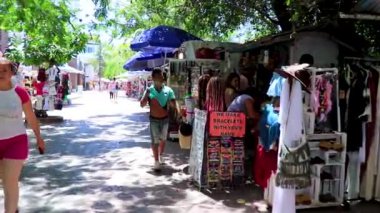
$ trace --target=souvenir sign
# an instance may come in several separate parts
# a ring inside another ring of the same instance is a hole
[[[232,182],[232,166],[233,152],[232,147],[233,149],[233,140],[230,138],[222,138],[221,143],[221,162],[220,175],[220,179],[223,186]]]
[[[244,144],[243,140],[239,139],[235,139],[233,145],[233,160],[232,170],[234,182],[234,184],[238,184],[239,185],[243,183],[244,175]]]
[[[218,140],[211,140],[208,142],[207,155],[207,159],[208,163],[207,168],[208,174],[207,176],[208,184],[211,185],[211,183],[215,183],[219,182],[219,178],[220,158],[220,141]]]
[[[246,119],[245,115],[243,113],[229,112],[212,112],[210,115],[210,126],[209,130],[210,136],[215,137],[233,137],[240,138],[244,137],[245,133]]]

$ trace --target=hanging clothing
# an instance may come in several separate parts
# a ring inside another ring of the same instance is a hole
[[[268,182],[273,172],[274,173],[277,169],[277,160],[278,152],[274,150],[271,150],[267,151],[263,146],[259,144],[257,147],[255,158],[255,164],[253,169],[254,179],[255,183],[257,184],[263,189],[267,188],[268,184]]]
[[[273,76],[271,80],[269,88],[267,92],[267,95],[271,97],[280,97],[283,85],[284,79],[284,78],[277,73],[273,73]]]
[[[379,163],[380,145],[380,113],[377,112],[380,106],[380,74],[379,76],[380,69],[378,68],[372,71],[372,75],[375,79],[377,76],[377,81],[374,79],[370,79],[370,89],[372,108],[372,122],[367,124],[367,141],[366,145],[368,154],[366,156],[367,158],[366,163],[363,167],[363,173],[361,181],[360,192],[360,196],[364,198],[365,200],[380,199],[380,179],[379,175],[380,167]]]
[[[359,153],[360,152],[357,151],[353,152],[348,152],[347,155],[348,166],[347,167],[346,183],[347,193],[348,191],[347,198],[350,199],[355,199],[359,198],[360,174],[360,167],[361,163],[359,157]]]
[[[259,124],[260,128],[259,133],[260,131],[260,138],[259,142],[263,147],[265,151],[269,151],[271,147],[274,143],[276,143],[279,138],[280,134],[279,113],[275,111],[273,106],[272,104],[268,104],[264,107],[263,111]]]
[[[37,96],[40,95],[42,96],[43,94],[43,89],[45,85],[45,82],[34,81],[32,84],[35,90],[36,90],[36,94]]]
[[[361,116],[364,112],[367,105],[365,97],[363,96],[365,88],[365,76],[360,72],[362,72],[359,68],[355,67],[355,72],[356,76],[354,78],[350,87],[348,100],[347,119],[347,129],[346,127],[347,135],[347,152],[354,151],[359,151],[359,149],[362,145],[362,140],[363,134],[362,129],[362,125],[364,121]]]
[[[290,148],[294,148],[300,145],[300,142],[302,138],[302,130],[303,112],[302,95],[301,84],[297,81],[289,81],[289,79],[286,79],[283,87],[280,102],[280,125],[281,123],[280,132],[280,143],[279,147],[285,145]],[[274,197],[273,204],[273,213],[296,213],[295,201],[296,193],[295,189],[286,189],[279,187],[275,187]],[[279,164],[281,163],[281,159],[279,159]]]
[[[277,157],[278,153],[277,150],[271,150],[273,144],[277,142],[279,138],[280,134],[279,114],[274,109],[273,104],[267,104],[264,108],[259,124],[260,128],[259,130],[260,134],[259,143],[256,150],[254,172],[255,182],[263,189],[267,187],[268,182],[273,172],[277,171]]]
[[[367,162],[371,146],[375,132],[376,121],[377,111],[377,104],[378,88],[380,76],[380,73],[375,69],[371,69],[371,75],[369,79],[368,80],[368,84],[371,102],[371,121],[367,123],[366,124],[366,143],[364,149],[365,147],[365,161],[363,162]],[[366,171],[366,164],[363,164],[362,171]]]
[[[328,118],[328,114],[331,112],[332,108],[332,96],[333,86],[331,82],[330,81],[328,74],[323,74],[325,75],[320,75],[316,76],[315,89],[314,99],[313,103],[314,107],[314,111],[317,117],[317,121],[320,122],[326,122]]]

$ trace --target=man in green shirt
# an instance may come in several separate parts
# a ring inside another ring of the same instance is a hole
[[[164,76],[163,71],[159,68],[155,68],[152,72],[152,79],[154,84],[148,88],[144,93],[143,97],[140,102],[140,106],[143,107],[149,104],[150,108],[150,131],[152,143],[151,147],[153,152],[155,162],[154,165],[154,170],[160,170],[160,162],[162,165],[163,161],[162,155],[165,147],[165,143],[167,139],[169,124],[169,116],[168,111],[170,106],[176,109],[176,103],[175,96],[173,90],[169,87],[164,85]]]

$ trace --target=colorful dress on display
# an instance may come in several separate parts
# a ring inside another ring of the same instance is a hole
[[[274,109],[273,104],[267,104],[264,108],[262,116],[259,123],[260,127],[260,131],[259,144],[256,151],[256,157],[254,169],[255,178],[255,182],[262,188],[266,188],[269,180],[273,172],[277,171],[277,151],[272,149],[273,145],[276,144],[279,138],[280,134],[279,114]]]

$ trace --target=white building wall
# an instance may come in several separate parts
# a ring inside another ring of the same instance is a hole
[[[299,36],[297,36],[295,41],[290,49],[291,54],[290,57],[290,64],[298,63],[300,58],[304,54],[311,54],[314,58],[314,67],[331,67],[331,63],[332,64],[338,65],[339,48],[338,44],[332,40],[328,34],[316,32],[308,32],[304,33],[299,33]]]

